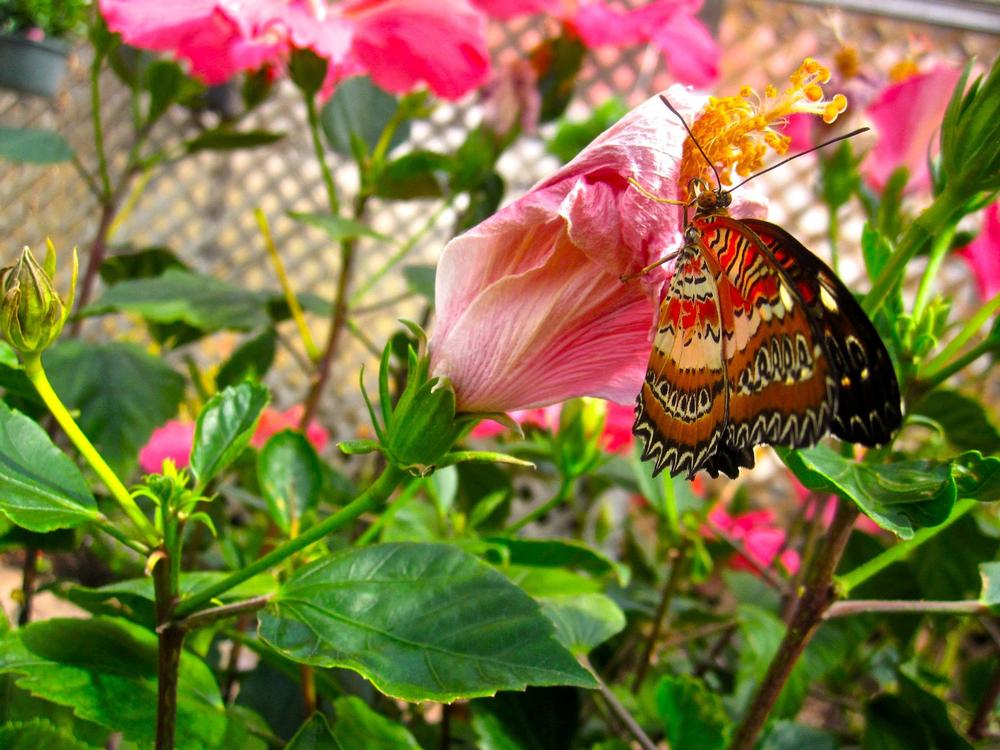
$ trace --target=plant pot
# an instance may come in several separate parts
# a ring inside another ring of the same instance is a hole
[[[22,92],[51,97],[58,91],[66,72],[69,46],[63,39],[46,39],[35,41],[19,35],[0,34],[0,86]]]

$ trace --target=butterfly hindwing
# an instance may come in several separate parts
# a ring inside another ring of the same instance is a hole
[[[810,309],[811,316],[822,333],[825,351],[834,371],[837,393],[832,432],[842,439],[870,446],[885,444],[901,423],[900,392],[889,354],[874,326],[854,297],[831,269],[782,228],[765,221],[749,219],[742,222],[758,236],[795,284],[799,295]]]
[[[706,465],[716,453],[725,425],[727,391],[722,353],[722,317],[716,280],[702,253],[694,245],[686,245],[679,255],[666,297],[660,306],[658,324],[645,380],[637,399],[636,417],[633,430],[644,442],[643,460],[654,459],[654,474],[668,467],[672,476],[685,471],[691,476]]]

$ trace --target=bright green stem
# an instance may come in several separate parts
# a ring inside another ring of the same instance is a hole
[[[925,365],[921,377],[929,379],[934,377],[941,371],[948,367],[955,356],[982,328],[985,324],[991,321],[1000,308],[1000,293],[993,297],[968,320],[961,330],[937,356]]]
[[[996,341],[985,340],[954,360],[945,367],[937,371],[930,377],[919,384],[927,391],[932,390],[958,372],[962,370],[981,356],[992,351],[996,348]]]
[[[863,306],[868,316],[873,316],[900,282],[910,260],[936,237],[944,231],[951,231],[961,216],[965,200],[947,188],[933,203],[914,220],[900,241],[895,251],[878,277],[871,291],[865,297]]]
[[[867,562],[834,580],[841,599],[847,597],[851,591],[895,562],[905,559],[914,550],[943,531],[970,511],[978,502],[973,499],[962,499],[956,503],[947,519],[941,524],[937,526],[918,530],[911,539],[895,544]]]
[[[839,246],[840,224],[838,208],[832,205],[829,208],[829,212],[827,233],[830,246],[830,265],[835,274],[839,274]]]
[[[933,283],[949,250],[957,228],[957,224],[951,224],[943,228],[933,239],[928,263],[920,281],[913,308],[913,320],[919,324],[929,299]]]
[[[340,207],[337,191],[332,174],[327,163],[323,143],[321,136],[319,117],[314,96],[306,95],[305,100],[307,111],[307,117],[316,158],[320,168],[326,190],[330,210],[333,215],[339,215]]]
[[[27,376],[34,386],[47,407],[76,448],[101,479],[113,497],[142,535],[145,542],[153,546],[158,545],[159,539],[155,528],[138,506],[126,488],[80,429],[52,387],[45,374],[39,354],[23,355],[24,369]]]
[[[573,483],[573,479],[564,476],[556,493],[550,500],[537,507],[509,526],[506,531],[512,534],[517,532],[532,522],[543,516],[554,508],[566,501]]]
[[[410,483],[402,490],[392,505],[383,512],[355,541],[355,546],[362,547],[373,541],[380,531],[406,504],[410,502],[425,485],[427,481],[422,479]]]
[[[246,567],[234,572],[214,585],[202,589],[179,603],[174,612],[175,619],[190,614],[214,598],[247,580],[277,565],[311,544],[355,520],[363,513],[375,510],[385,504],[393,491],[407,474],[390,463],[375,482],[356,499],[336,513],[292,539],[279,546]]]

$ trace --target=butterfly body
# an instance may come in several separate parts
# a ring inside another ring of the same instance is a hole
[[[850,441],[870,445],[886,443],[901,421],[899,389],[889,355],[870,320],[834,272],[779,226],[760,220],[735,220],[726,213],[730,195],[724,190],[701,191],[660,312],[646,378],[638,396],[634,433],[644,440],[643,460],[654,459],[654,474],[668,467],[672,476],[685,472],[690,477],[702,469],[735,477],[740,467],[753,467],[753,445],[767,443],[795,448],[812,445],[828,432]]]

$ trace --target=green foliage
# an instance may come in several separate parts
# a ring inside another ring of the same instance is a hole
[[[324,106],[320,115],[323,131],[332,149],[340,155],[348,157],[359,155],[366,156],[372,153],[383,134],[399,113],[400,104],[395,97],[376,86],[368,77],[360,76],[350,78],[339,83],[334,94]],[[386,154],[409,137],[409,125],[405,120],[392,130]]]
[[[687,676],[676,678],[667,676],[661,680],[656,689],[657,708],[671,746],[693,750],[723,750],[729,734],[729,722],[719,697],[698,680]]]
[[[0,128],[0,158],[16,163],[44,165],[65,162],[73,158],[75,154],[72,148],[60,134],[54,131],[30,128],[5,128]]]
[[[249,381],[239,385],[227,388],[207,402],[198,417],[190,459],[192,471],[199,485],[203,486],[233,462],[248,445],[252,437],[261,413],[269,400],[269,393],[264,386]]]
[[[268,506],[270,517],[280,529],[286,533],[297,531],[304,515],[315,509],[320,499],[323,477],[320,461],[312,445],[302,433],[286,430],[272,436],[258,454],[257,463],[258,482]]]
[[[546,144],[547,150],[566,164],[596,137],[624,116],[628,111],[623,102],[616,98],[611,98],[596,108],[587,120],[579,122],[560,121],[555,135]]]
[[[0,33],[23,33],[35,28],[41,29],[47,37],[62,37],[81,30],[91,5],[91,0],[0,0]]]

